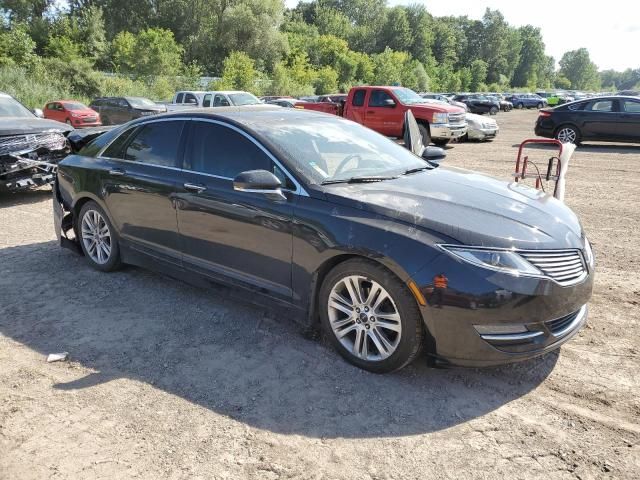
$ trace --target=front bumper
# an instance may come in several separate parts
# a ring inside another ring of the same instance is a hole
[[[430,133],[432,138],[437,139],[455,139],[459,138],[463,136],[467,133],[467,124],[466,123],[462,124],[430,124]]]
[[[556,349],[577,334],[586,322],[587,314],[587,305],[592,293],[594,274],[592,265],[587,265],[587,274],[578,284],[563,287],[550,278],[520,277],[485,269],[452,259],[444,253],[412,277],[429,304],[421,308],[423,320],[428,330],[428,352],[439,363],[450,365],[475,367],[499,365],[529,359]],[[449,281],[446,290],[435,293],[433,287],[433,277],[438,273],[444,273]]]
[[[479,128],[469,129],[467,133],[468,133],[468,138],[474,140],[484,140],[491,139],[496,137],[499,130],[499,126],[489,128]]]

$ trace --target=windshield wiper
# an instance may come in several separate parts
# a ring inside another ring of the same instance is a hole
[[[343,183],[347,183],[351,184],[356,183],[366,183],[375,182],[394,179],[399,178],[396,176],[362,176],[358,177],[352,177],[344,179],[328,180],[322,182],[321,185],[325,185]]]
[[[406,175],[419,172],[420,171],[433,169],[433,166],[430,164],[406,170],[403,174],[404,175]]]

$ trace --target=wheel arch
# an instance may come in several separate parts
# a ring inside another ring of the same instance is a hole
[[[582,138],[582,132],[579,126],[574,123],[575,122],[566,121],[561,123],[555,128],[553,132],[554,138],[555,138],[560,130],[565,127],[571,127],[575,129],[578,134],[579,137]]]

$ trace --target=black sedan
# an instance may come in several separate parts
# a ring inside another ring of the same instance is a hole
[[[466,170],[437,167],[370,129],[340,118],[309,111],[276,107],[269,109],[216,109],[215,113],[196,111],[169,114],[137,120],[98,137],[78,154],[67,157],[58,169],[54,206],[56,232],[63,246],[77,246],[91,267],[110,272],[124,263],[149,267],[201,284],[202,279],[225,284],[252,300],[264,296],[286,307],[286,315],[310,327],[321,325],[339,352],[351,363],[374,372],[390,372],[410,363],[424,346],[432,358],[445,364],[484,366],[526,359],[560,347],[584,325],[593,282],[593,255],[578,218],[567,206],[543,193]]]
[[[452,100],[466,104],[471,113],[481,114],[488,113],[495,115],[500,111],[500,104],[498,101],[483,95],[457,95]]]
[[[542,137],[555,138],[563,142],[578,144],[585,140],[619,142],[640,142],[640,97],[610,96],[612,97],[599,97],[568,103],[552,109],[544,109],[540,111],[535,127],[535,134]]]

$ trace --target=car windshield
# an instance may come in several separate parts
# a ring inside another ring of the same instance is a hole
[[[68,110],[86,110],[88,107],[81,103],[74,103],[66,102],[62,105]]]
[[[23,117],[30,118],[34,117],[33,113],[32,113],[24,106],[14,99],[8,96],[0,95],[0,117]]]
[[[138,97],[126,97],[127,100],[132,106],[137,107],[147,107],[156,106],[156,103],[146,98]]]
[[[424,103],[425,99],[412,90],[407,88],[395,88],[392,90],[395,95],[400,101],[402,103],[406,105],[411,104]]]
[[[382,179],[401,175],[408,170],[430,168],[427,162],[391,140],[359,124],[332,118],[296,118],[296,123],[273,122],[254,125],[255,130],[267,139],[288,158],[292,167],[311,184],[328,183],[363,178]]]
[[[228,95],[231,100],[233,105],[239,106],[259,104],[263,103],[258,98],[251,94],[246,92],[240,93],[233,93]]]

